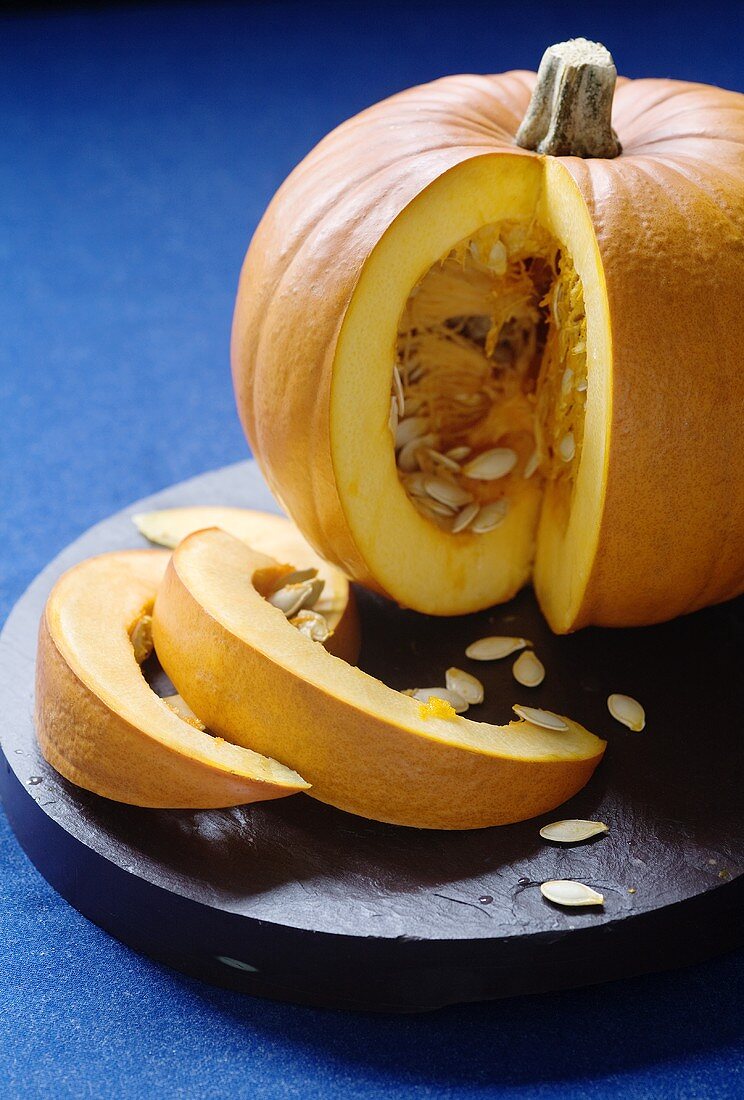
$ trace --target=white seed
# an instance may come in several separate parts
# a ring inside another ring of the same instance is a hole
[[[490,250],[488,258],[488,267],[497,275],[504,275],[507,269],[507,251],[505,245],[499,240],[494,243]]]
[[[576,391],[582,393],[587,391],[588,387],[588,381],[585,377],[584,379],[579,380],[576,386]]]
[[[413,440],[422,437],[426,431],[429,423],[427,419],[423,417],[410,417],[400,421],[397,427],[395,439],[395,445],[396,449],[402,448]]]
[[[462,446],[457,446],[450,449],[446,452],[446,456],[459,463],[469,456],[472,450],[469,446],[461,445]]]
[[[469,462],[463,469],[463,473],[471,479],[484,480],[495,480],[503,477],[510,473],[518,461],[518,454],[510,448],[493,448],[477,456]]]
[[[607,701],[608,709],[612,717],[633,731],[638,732],[644,730],[646,722],[644,709],[640,703],[632,697],[621,694],[611,694]]]
[[[453,472],[460,473],[460,467],[459,463],[451,458],[447,455],[433,449],[427,448],[427,453],[432,460],[434,462]]]
[[[517,704],[512,707],[513,711],[521,718],[529,723],[548,730],[557,731],[567,731],[569,727],[565,720],[552,712],[542,709],[523,706]]]
[[[537,687],[545,680],[545,669],[543,664],[532,651],[526,651],[521,653],[513,665],[512,672],[516,681],[526,687]]]
[[[501,524],[507,515],[509,507],[509,503],[507,499],[502,499],[493,503],[483,506],[475,519],[471,524],[471,530],[477,534],[484,534],[493,530]]]
[[[415,689],[412,697],[421,702],[426,703],[432,697],[440,699],[450,704],[456,713],[464,713],[468,708],[469,704],[459,693],[445,688],[436,687],[432,688]]]
[[[523,478],[526,480],[531,478],[536,472],[539,466],[539,453],[537,449],[535,449],[526,462],[523,474]]]
[[[436,445],[437,437],[432,433],[413,439],[402,447],[398,456],[398,467],[405,472],[414,472],[418,467],[418,452],[422,449]]]
[[[456,508],[428,497],[421,502],[434,514],[451,518],[456,515]]]
[[[565,462],[571,462],[575,455],[576,450],[574,437],[573,433],[569,431],[561,438],[558,449],[561,459]]]
[[[592,837],[609,832],[609,828],[604,822],[578,819],[567,819],[553,822],[540,829],[540,836],[544,839],[554,842],[565,844],[572,844],[579,843]]]
[[[474,502],[464,506],[458,514],[453,524],[452,529],[452,533],[458,533],[465,530],[478,514],[480,510],[479,505]]]
[[[464,652],[470,659],[482,661],[500,660],[532,644],[526,638],[503,636],[488,636],[471,643]]]
[[[324,586],[325,582],[319,579],[315,579],[296,584],[286,585],[267,597],[268,602],[282,611],[289,618],[298,614],[301,610],[313,606],[319,598]]]
[[[488,400],[487,396],[481,392],[475,393],[462,392],[454,395],[454,400],[458,403],[467,407],[473,407],[482,403]]]
[[[393,385],[398,407],[401,412],[405,407],[405,395],[399,369],[396,363],[393,368]]]
[[[403,481],[405,487],[410,494],[414,496],[425,497],[426,493],[425,483],[426,475],[419,470],[411,474],[406,475]]]
[[[388,428],[395,439],[397,431],[399,414],[399,407],[397,398],[394,395],[391,399],[388,421]]]
[[[425,480],[426,493],[433,499],[456,509],[473,501],[472,494],[463,489],[458,484],[430,474]]]
[[[276,581],[269,591],[272,593],[276,592],[285,587],[302,583],[313,579],[317,577],[318,570],[314,567],[301,570],[293,570],[278,577]]]
[[[603,895],[582,883],[571,880],[551,880],[541,884],[540,889],[543,896],[548,900],[556,904],[568,907],[580,907],[605,904]]]
[[[469,251],[471,255],[476,261],[480,261],[480,251],[478,243],[475,241],[470,241],[469,246]]]
[[[326,619],[320,613],[310,610],[301,610],[298,615],[290,619],[291,624],[297,628],[300,632],[316,642],[323,643],[330,637],[331,632]]]
[[[470,705],[476,705],[483,702],[484,696],[484,686],[476,677],[465,671],[455,667],[451,667],[446,672],[446,686],[448,690],[454,692],[460,696]]]
[[[568,394],[572,390],[574,372],[572,368],[567,367],[564,371],[561,382],[561,390],[564,395]]]

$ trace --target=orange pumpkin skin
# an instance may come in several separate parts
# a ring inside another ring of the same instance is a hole
[[[591,218],[604,276],[612,355],[603,507],[590,572],[569,620],[545,611],[555,630],[566,631],[590,624],[617,626],[658,622],[731,597],[744,590],[744,359],[740,330],[740,289],[744,268],[744,96],[709,86],[662,80],[618,81],[612,121],[624,149],[617,159],[542,158],[513,144],[536,79],[532,72],[513,72],[495,76],[453,76],[401,93],[349,120],[324,139],[287,179],[268,208],[249,249],[240,279],[232,335],[232,366],[238,408],[248,439],[270,486],[315,548],[365,585],[382,590],[355,544],[337,490],[330,441],[331,381],[336,344],[352,294],[369,255],[401,212],[445,173],[474,158],[494,158],[495,171],[509,157],[554,161],[573,178]],[[535,583],[540,598],[546,588],[539,547]]]

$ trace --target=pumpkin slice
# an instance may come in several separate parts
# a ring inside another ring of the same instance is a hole
[[[76,565],[58,580],[49,597],[41,623],[37,655],[36,718],[38,740],[45,759],[68,780],[88,790],[120,802],[150,807],[181,808],[224,807],[281,797],[307,789],[308,784],[293,771],[279,763],[204,732],[197,721],[181,718],[174,707],[158,697],[145,681],[137,659],[145,660],[152,648],[148,621],[158,583],[162,580],[170,555],[164,551],[142,550],[106,553]]]
[[[273,563],[227,533],[216,529],[193,533],[177,546],[160,587],[153,611],[153,635],[159,658],[183,699],[209,727],[227,739],[274,756],[309,777],[313,797],[340,808],[376,820],[424,828],[469,829],[522,820],[558,806],[585,785],[603,755],[605,743],[568,718],[561,732],[550,731],[525,720],[501,727],[468,721],[443,704],[427,707],[330,654],[289,626],[284,616],[261,595]]]
[[[509,598],[531,578],[552,629],[562,633],[587,625],[641,625],[666,619],[744,592],[744,438],[739,411],[744,400],[741,342],[741,286],[744,279],[744,96],[717,88],[668,80],[619,81],[611,55],[599,44],[576,40],[549,48],[538,72],[452,76],[400,93],[366,110],[328,135],[283,184],[267,211],[246,255],[235,311],[231,357],[238,408],[253,450],[273,490],[314,546],[358,581],[417,611],[445,615],[469,612]]]
[[[361,642],[357,606],[349,582],[342,571],[322,558],[312,548],[292,521],[283,516],[260,511],[224,506],[191,506],[161,510],[134,515],[132,519],[140,533],[151,542],[174,549],[190,532],[209,527],[219,527],[252,546],[256,550],[281,562],[291,563],[299,569],[314,568],[325,584],[322,593],[313,609],[323,615],[332,634],[324,644],[329,651],[351,663],[356,663]]]

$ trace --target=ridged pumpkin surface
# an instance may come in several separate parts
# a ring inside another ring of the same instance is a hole
[[[553,629],[651,623],[732,597],[744,589],[744,358],[740,316],[744,250],[744,96],[708,86],[664,80],[620,80],[615,94],[613,122],[624,151],[615,160],[541,157],[514,145],[536,76],[522,71],[499,75],[449,77],[396,95],[343,124],[319,144],[282,185],[255,234],[242,272],[233,327],[232,361],[238,407],[249,441],[272,489],[314,546],[359,581],[424,611],[451,614],[506,597],[529,578],[530,557],[490,597],[486,586],[440,605],[434,598],[406,599],[364,546],[350,519],[349,486],[340,479],[339,446],[355,447],[353,428],[340,444],[332,404],[339,343],[360,279],[381,242],[422,196],[439,194],[437,210],[455,203],[463,173],[515,174],[536,207],[555,208],[568,243],[594,252],[594,351],[590,353],[587,416],[593,441],[580,470],[570,535],[563,533],[546,497],[535,544],[534,578],[538,595]],[[404,531],[400,553],[414,552]]]

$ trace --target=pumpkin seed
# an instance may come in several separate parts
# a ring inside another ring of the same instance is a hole
[[[537,470],[539,465],[539,454],[537,449],[535,449],[526,462],[523,474],[523,479],[528,480],[533,476]]]
[[[405,396],[400,372],[397,363],[393,367],[393,382],[394,390],[397,400],[398,409],[402,412],[405,407]]]
[[[435,687],[435,688],[414,689],[412,694],[415,699],[422,703],[426,703],[433,697],[441,700],[449,704],[456,713],[463,713],[468,710],[469,703],[458,692],[444,688]]]
[[[434,500],[456,509],[466,504],[471,503],[473,499],[472,494],[468,492],[455,483],[436,476],[432,475],[426,477],[424,484],[428,495]]]
[[[588,381],[585,377],[585,379],[580,379],[576,386],[576,390],[581,393],[586,392],[588,388]]]
[[[553,822],[541,828],[539,834],[543,839],[564,844],[572,844],[579,843],[594,836],[607,833],[610,829],[605,823],[597,821],[577,819],[567,819]]]
[[[567,731],[569,727],[565,720],[552,712],[543,709],[524,706],[517,704],[512,707],[513,711],[521,718],[533,725],[552,731]]]
[[[464,475],[472,479],[489,481],[499,479],[509,474],[516,464],[518,459],[517,453],[510,448],[493,448],[482,453],[470,461],[463,469]]]
[[[448,517],[453,517],[456,513],[455,507],[436,500],[427,498],[428,499],[422,501],[430,511],[437,515]]]
[[[638,732],[644,730],[646,722],[644,709],[640,703],[632,697],[621,694],[611,694],[607,701],[608,709],[612,717],[633,731]]]
[[[490,250],[488,258],[488,267],[497,275],[502,275],[506,273],[507,267],[507,251],[505,245],[499,240],[493,244]]]
[[[397,427],[395,439],[395,445],[396,449],[400,449],[412,441],[424,435],[429,425],[428,419],[422,417],[415,416],[400,420]]]
[[[479,513],[480,509],[478,504],[474,502],[464,506],[458,514],[453,524],[452,529],[452,533],[458,533],[466,529]]]
[[[561,459],[565,462],[571,462],[575,456],[576,451],[575,440],[573,432],[569,431],[562,438],[559,444],[558,448]]]
[[[399,407],[397,398],[394,395],[391,399],[388,421],[388,427],[394,438],[397,432],[399,413]]]
[[[556,904],[568,907],[580,907],[605,904],[603,895],[584,884],[573,880],[551,880],[541,884],[540,889],[543,896],[548,900]]]
[[[296,584],[286,585],[267,597],[268,602],[282,611],[289,618],[298,614],[301,610],[313,606],[319,598],[324,586],[325,582],[319,579],[315,579]]]
[[[434,434],[430,433],[413,439],[404,445],[401,449],[398,456],[398,467],[405,472],[414,472],[418,467],[418,452],[423,448],[434,446],[437,442],[437,438]]]
[[[306,609],[301,611],[289,621],[297,628],[300,632],[316,642],[323,643],[330,637],[331,632],[326,619],[318,612]]]
[[[427,453],[434,463],[442,466],[455,473],[460,473],[460,467],[459,463],[451,458],[447,455],[433,449],[427,448]]]
[[[446,686],[448,690],[457,693],[470,705],[476,705],[482,703],[484,698],[484,688],[482,683],[474,676],[467,672],[456,667],[452,667],[446,670]]]
[[[317,577],[318,570],[314,567],[301,570],[294,570],[279,576],[274,584],[270,589],[270,593],[274,593],[285,587],[311,580]]]
[[[460,445],[462,446],[457,446],[450,449],[446,452],[446,456],[459,463],[469,456],[472,450],[470,446]]]
[[[470,659],[482,661],[500,660],[532,644],[526,639],[520,637],[498,636],[488,636],[471,643],[464,652]]]
[[[568,367],[564,370],[561,382],[561,392],[565,395],[569,393],[572,389],[574,373],[572,368]]]
[[[425,483],[426,475],[419,471],[417,471],[404,477],[404,484],[409,493],[414,496],[425,497],[426,493]]]
[[[514,677],[517,682],[526,687],[535,687],[540,685],[545,678],[545,667],[533,651],[525,651],[518,657],[513,666],[512,671]]]
[[[471,530],[477,534],[484,534],[493,530],[501,524],[507,515],[509,506],[508,500],[503,499],[486,505],[481,508],[476,518],[471,524]]]

